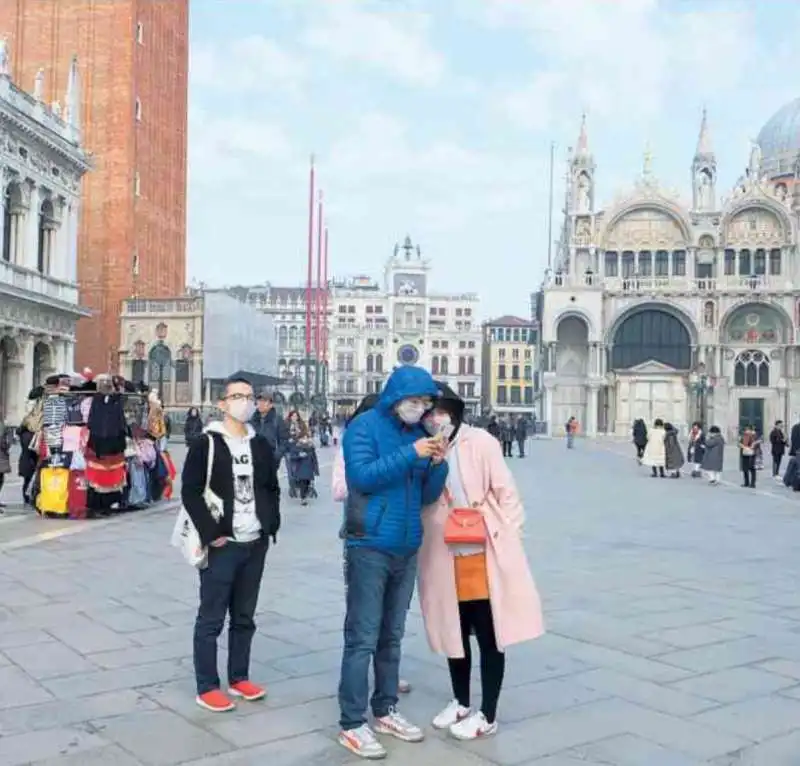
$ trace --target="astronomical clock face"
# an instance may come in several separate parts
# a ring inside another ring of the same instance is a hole
[[[410,297],[424,296],[425,292],[425,281],[423,275],[396,274],[394,278],[394,285],[395,295]]]

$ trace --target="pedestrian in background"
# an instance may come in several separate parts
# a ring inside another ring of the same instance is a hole
[[[567,448],[572,450],[574,447],[575,434],[577,433],[578,425],[577,419],[573,416],[571,416],[565,425],[565,432]]]
[[[642,465],[650,467],[652,472],[652,477],[665,477],[666,457],[666,447],[665,445],[666,433],[663,420],[659,418],[654,421],[653,426],[648,433],[648,438],[642,461]]]
[[[188,410],[184,425],[184,433],[185,443],[187,446],[196,438],[202,434],[203,428],[203,424],[201,416],[197,408],[193,407]]]
[[[778,420],[770,433],[769,438],[771,447],[772,463],[772,475],[775,480],[781,481],[780,473],[780,469],[783,458],[787,448],[787,442],[785,434],[783,421]]]
[[[710,484],[715,485],[719,484],[723,469],[725,442],[720,430],[719,426],[711,426],[706,441],[705,452],[702,463],[702,469],[706,474]]]
[[[253,701],[263,698],[266,690],[251,681],[249,676],[251,647],[256,628],[254,620],[269,541],[274,542],[280,526],[279,489],[275,457],[269,442],[249,425],[255,409],[255,398],[251,384],[244,378],[235,377],[226,381],[219,406],[224,420],[207,425],[204,436],[190,444],[182,474],[182,502],[197,531],[202,545],[207,551],[207,565],[200,569],[200,602],[194,629],[194,663],[197,691],[196,703],[210,712],[223,712],[233,709],[232,697]],[[227,677],[228,693],[222,692],[217,663],[217,642],[227,616],[229,624]],[[210,496],[218,499],[220,507],[208,505]]]
[[[647,428],[644,420],[640,418],[634,421],[632,431],[633,442],[635,446],[637,461],[641,464],[647,442]]]
[[[745,427],[739,442],[740,454],[740,469],[743,475],[743,487],[748,488],[756,488],[756,452],[760,445],[760,441],[757,437],[754,427],[751,424]]]
[[[680,478],[681,473],[680,470],[684,463],[684,456],[678,440],[678,434],[677,429],[670,423],[665,424],[665,436],[664,440],[665,456],[665,468],[672,478]]]
[[[689,442],[687,450],[687,461],[691,466],[691,477],[696,478],[701,476],[701,467],[704,457],[706,445],[706,437],[701,423],[696,421],[693,424],[689,434]]]
[[[1,494],[5,481],[5,476],[11,472],[11,465],[10,454],[13,442],[13,432],[11,428],[6,428],[2,419],[0,419],[0,492]],[[0,513],[6,506],[5,502],[0,502]]]
[[[513,478],[495,440],[485,432],[463,423],[465,403],[451,388],[439,382],[440,395],[424,423],[431,434],[446,434],[448,470],[446,488],[437,501],[423,511],[424,536],[420,554],[419,597],[428,640],[432,650],[447,657],[454,699],[433,719],[433,728],[446,729],[458,740],[473,740],[493,735],[498,729],[496,714],[505,672],[505,648],[540,636],[544,629],[539,596],[531,576],[522,540],[524,510]],[[480,708],[473,709],[471,700],[472,634],[479,646],[482,694]],[[469,532],[459,535],[454,513],[462,520],[470,519]]]
[[[521,415],[517,420],[515,430],[515,435],[518,446],[518,455],[521,459],[525,457],[525,445],[528,435],[527,428],[527,424],[524,418]]]
[[[514,429],[509,416],[500,420],[500,436],[502,444],[503,456],[506,457],[513,457],[512,450],[514,438]]]

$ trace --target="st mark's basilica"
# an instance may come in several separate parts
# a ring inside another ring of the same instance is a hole
[[[800,208],[800,98],[784,106],[765,124],[752,147],[745,175],[727,197],[717,190],[717,165],[705,112],[691,169],[691,203],[661,187],[651,172],[651,159],[646,153],[641,175],[630,191],[601,210],[595,200],[595,164],[584,120],[569,166],[566,213],[555,265],[546,280],[542,297],[542,415],[558,433],[569,416],[577,417],[584,432],[629,435],[634,419],[670,421],[683,432],[694,419],[717,425],[731,438],[744,423],[752,423],[763,433],[778,418],[791,422],[800,418],[800,263],[798,259]]]

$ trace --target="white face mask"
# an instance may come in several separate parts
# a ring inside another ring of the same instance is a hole
[[[404,400],[399,403],[396,408],[396,412],[399,418],[407,425],[414,425],[419,423],[425,413],[426,409],[425,405],[420,402],[411,400]]]
[[[246,399],[236,400],[227,402],[227,414],[236,421],[243,423],[249,422],[253,417],[255,410],[255,402]]]
[[[423,424],[426,431],[432,436],[442,435],[449,440],[453,433],[454,429],[451,416],[446,413],[433,413],[425,417]]]

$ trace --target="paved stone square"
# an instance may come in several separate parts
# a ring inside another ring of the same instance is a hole
[[[800,763],[800,594],[798,590],[800,497],[772,487],[755,493],[730,485],[713,488],[700,481],[651,480],[633,461],[629,445],[581,442],[569,453],[561,441],[533,441],[526,460],[510,459],[528,508],[527,547],[545,605],[548,635],[538,642],[509,650],[507,679],[500,707],[501,732],[493,739],[464,746],[430,730],[422,745],[390,744],[390,762],[398,764],[604,766],[786,766]],[[44,520],[0,525],[0,763],[7,766],[58,764],[80,766],[160,766],[337,765],[355,760],[335,744],[342,613],[340,508],[326,499],[331,452],[322,453],[321,499],[307,510],[287,499],[279,544],[271,551],[263,586],[252,676],[269,684],[269,699],[218,717],[195,707],[191,665],[191,633],[196,604],[196,577],[167,543],[175,512],[144,512],[106,522],[79,524],[75,533],[47,541],[10,530],[29,523],[47,531]],[[444,660],[429,654],[416,605],[409,621],[402,673],[415,687],[401,705],[407,715],[426,724],[451,695]]]

